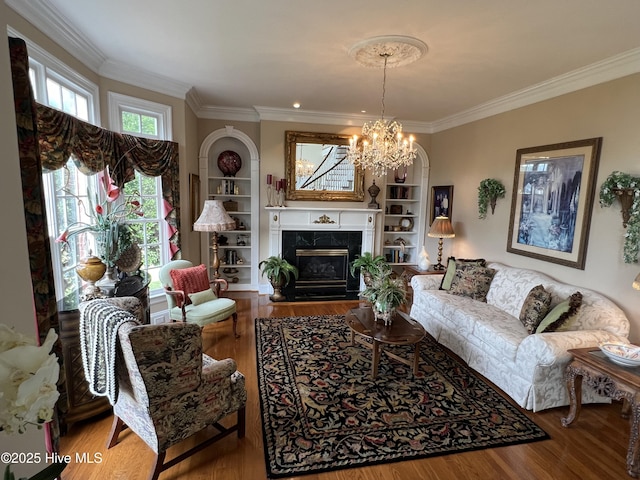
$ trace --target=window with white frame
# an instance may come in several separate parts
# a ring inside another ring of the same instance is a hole
[[[138,195],[142,205],[143,216],[137,216],[129,221],[133,228],[135,240],[142,250],[143,267],[151,277],[150,289],[151,295],[162,293],[162,287],[159,277],[160,267],[170,259],[168,245],[167,224],[163,217],[163,202],[161,177],[148,177],[136,171],[135,180],[127,183],[125,187],[125,195]],[[112,130],[143,137],[159,140],[171,140],[171,107],[161,104],[111,92],[109,92],[109,119]]]
[[[66,245],[54,241],[70,226],[79,222],[90,223],[89,197],[94,198],[99,193],[98,175],[87,176],[80,172],[71,158],[65,167],[56,171],[42,173],[57,299],[70,298],[70,306],[74,304],[74,298],[83,283],[74,270],[80,261],[95,251],[95,239],[89,232],[77,235]],[[10,34],[25,38],[29,51],[30,69],[29,73],[35,97],[38,102],[61,110],[89,123],[99,125],[98,87],[21,35],[9,30]],[[143,268],[151,275],[151,294],[162,292],[158,276],[160,266],[170,259],[166,225],[162,212],[161,177],[146,177],[137,172],[135,180],[128,182],[124,189],[125,196],[134,195],[141,201],[144,216],[131,215],[126,221],[131,224],[136,240],[142,251]],[[171,107],[115,94],[109,94],[109,104],[118,113],[109,120],[113,130],[154,139],[171,139]]]

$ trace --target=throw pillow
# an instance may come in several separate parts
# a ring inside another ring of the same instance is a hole
[[[557,331],[560,327],[571,319],[577,313],[582,301],[582,295],[580,292],[576,292],[564,301],[555,306],[542,320],[536,329],[536,333],[549,332]]]
[[[195,306],[217,299],[216,295],[210,287],[205,290],[200,292],[193,293],[187,294],[192,304]]]
[[[486,302],[486,297],[496,270],[482,266],[469,264],[462,266],[456,268],[456,273],[454,281],[449,292],[451,294],[469,297],[475,300]]]
[[[174,269],[169,272],[173,283],[173,289],[183,291],[186,297],[185,301],[189,303],[188,293],[194,293],[203,291],[210,287],[207,268],[203,263],[201,265],[193,267],[181,269]],[[177,301],[178,306],[182,307],[182,301]]]
[[[447,266],[445,274],[443,277],[440,287],[441,290],[450,290],[451,287],[454,280],[457,267],[463,265],[473,265],[485,267],[486,265],[486,259],[457,259],[452,256],[447,259]]]
[[[520,320],[530,334],[534,333],[539,324],[545,317],[549,311],[552,298],[551,293],[545,290],[545,289],[541,284],[532,288],[525,300],[519,316]]]

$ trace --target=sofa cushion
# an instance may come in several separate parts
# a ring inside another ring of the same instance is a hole
[[[486,265],[486,259],[457,259],[452,256],[447,259],[447,268],[441,282],[440,289],[445,290],[450,290],[455,277],[456,270],[458,266],[470,264],[485,267]]]
[[[173,284],[173,289],[176,290],[183,291],[186,297],[185,300],[188,305],[190,302],[188,294],[203,291],[210,287],[207,269],[207,267],[203,264],[194,267],[179,269],[173,269],[169,271]],[[182,303],[179,298],[176,300],[177,306],[181,307]]]
[[[450,289],[449,293],[456,295],[465,296],[479,301],[486,302],[486,297],[491,285],[491,282],[496,271],[494,269],[472,264],[463,264],[456,267],[456,273]]]
[[[576,292],[565,300],[554,307],[545,317],[540,323],[536,329],[536,333],[562,331],[562,327],[569,322],[571,318],[575,316],[582,302],[582,295],[580,292]]]
[[[552,298],[551,293],[546,290],[543,285],[537,285],[531,289],[524,302],[519,318],[522,323],[530,334],[535,332],[537,327],[547,314],[549,310]]]

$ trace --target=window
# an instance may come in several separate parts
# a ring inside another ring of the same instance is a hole
[[[159,278],[160,267],[170,259],[168,244],[167,225],[163,217],[163,209],[162,186],[160,177],[147,177],[136,171],[135,181],[128,182],[125,186],[125,195],[139,195],[144,216],[134,216],[129,220],[133,227],[135,239],[142,251],[143,267],[151,277],[150,290],[151,295],[162,293],[162,285]],[[138,136],[160,140],[170,140],[171,108],[168,106],[123,95],[109,92],[109,110],[110,124],[113,130]]]

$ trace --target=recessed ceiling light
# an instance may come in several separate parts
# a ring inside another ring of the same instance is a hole
[[[293,107],[297,109],[300,108],[301,104],[300,106],[300,103],[297,102],[293,104]]]

